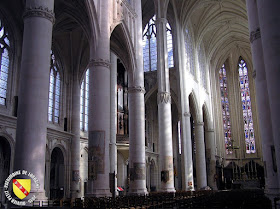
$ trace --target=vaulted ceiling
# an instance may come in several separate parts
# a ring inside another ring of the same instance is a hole
[[[198,46],[203,43],[205,49],[206,57],[209,60],[218,55],[218,52],[227,48],[227,50],[231,50],[231,48],[237,48],[249,52],[250,48],[248,24],[245,0],[234,0],[236,1],[228,0],[170,0],[168,12],[170,14],[166,16],[170,22],[172,17],[176,19],[177,25],[180,24],[183,29],[187,29],[191,32],[194,45]],[[148,0],[142,0],[143,25],[154,15],[154,1]],[[170,15],[171,7],[172,9],[172,15]]]

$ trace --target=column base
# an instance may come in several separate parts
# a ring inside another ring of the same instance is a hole
[[[160,190],[162,192],[176,193],[174,192],[176,192],[175,188],[165,188]]]
[[[71,190],[70,192],[71,198],[75,198],[73,199],[77,198],[80,198],[81,196],[81,191],[79,190]]]
[[[85,196],[88,197],[111,197],[112,195],[109,189],[91,189],[93,190],[89,193],[86,193]]]
[[[147,195],[148,193],[147,189],[145,188],[143,189],[130,189],[128,193],[128,195],[134,196],[137,195]]]

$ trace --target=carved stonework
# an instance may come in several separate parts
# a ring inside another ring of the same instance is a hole
[[[132,168],[130,168],[130,179],[131,181],[138,180],[145,180],[146,176],[145,171],[145,163],[134,163],[134,167]]]
[[[162,24],[166,25],[168,22],[166,18],[156,18],[156,24],[162,23]]]
[[[194,124],[196,125],[194,126],[204,126],[204,122],[198,122]]]
[[[91,180],[96,180],[97,178],[97,174],[104,174],[105,170],[104,172],[105,162],[104,163],[105,152],[105,132],[103,131],[90,131],[89,134],[89,141],[88,160],[88,165],[89,163],[88,172],[88,179]]]
[[[189,112],[185,112],[184,115],[186,117],[191,117],[191,114]]]
[[[41,5],[40,7],[36,7],[32,8],[33,7],[27,8],[26,8],[24,13],[23,16],[24,20],[25,18],[36,17],[40,17],[45,18],[49,20],[54,24],[55,20],[55,16],[53,11],[48,9],[49,8],[43,8]]]
[[[110,69],[110,66],[111,64],[109,60],[99,59],[91,59],[89,63],[89,67],[98,66],[105,67],[109,69]]]
[[[161,103],[167,103],[165,104],[170,103],[171,103],[171,94],[168,92],[161,92],[157,94],[159,95],[158,96],[157,100],[158,104]]]
[[[141,86],[133,86],[128,88],[128,93],[141,93],[145,94],[145,88]]]
[[[260,28],[257,28],[256,31],[252,31],[250,34],[250,42],[253,43],[253,42],[261,37]]]

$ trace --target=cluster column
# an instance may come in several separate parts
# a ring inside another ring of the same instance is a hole
[[[215,181],[214,176],[216,173],[216,167],[215,150],[215,134],[214,129],[210,128],[211,129],[205,130],[205,140],[207,141],[206,146],[207,144],[207,148],[206,149],[210,150],[210,156],[209,175],[208,173],[209,178],[206,180],[208,180],[208,184],[212,189],[217,190],[217,186]]]
[[[117,152],[116,139],[116,135],[117,129],[116,131],[117,121],[117,58],[115,54],[111,52],[110,56],[111,62],[111,126],[110,145],[110,173],[114,173],[115,175],[115,187],[114,193],[117,194],[117,178],[116,180],[117,172]]]
[[[197,184],[197,188],[200,189],[205,188],[207,185],[206,163],[205,158],[205,152],[204,133],[204,123],[202,122],[199,122],[195,123],[195,132],[196,150],[196,170]]]
[[[109,16],[107,13],[109,10],[109,0],[104,0],[100,2],[100,26],[100,33],[101,35],[98,40],[96,50],[94,50],[92,45],[91,53],[91,57],[93,57],[90,62],[89,73],[89,112],[88,135],[88,185],[87,196],[94,196],[98,197],[105,196],[111,196],[109,185],[110,162],[109,155],[110,129],[110,109],[111,111],[110,102],[110,35]]]
[[[145,94],[144,85],[143,56],[143,52],[142,45],[141,41],[135,41],[136,67],[135,65],[134,79],[132,79],[132,72],[129,76],[128,98],[129,120],[129,167],[130,177],[129,194],[133,194],[142,195],[147,194],[146,183],[146,173],[145,150],[145,111],[144,92]],[[142,40],[142,14],[141,1],[134,1],[135,6],[135,10],[137,14],[136,25],[136,40]]]
[[[274,166],[272,157],[273,155],[273,151],[272,147],[274,147],[272,126],[271,119],[271,114],[267,86],[266,71],[264,63],[263,50],[261,37],[261,33],[259,24],[257,4],[256,1],[247,0],[247,9],[249,25],[251,48],[255,74],[256,75],[255,79],[257,104],[260,127],[260,131],[262,140],[262,149],[264,165],[266,175],[265,176],[265,192],[270,196],[275,196],[279,190],[279,186],[275,164]]]
[[[280,40],[280,34],[279,30],[280,26],[280,18],[279,14],[280,8],[280,2],[271,0],[265,1],[261,0],[257,0],[258,13],[262,44],[267,84],[268,95],[271,114],[271,122],[273,133],[274,144],[275,150],[275,160],[272,159],[272,161],[276,162],[278,172],[278,183],[280,179],[280,139],[280,108],[280,99],[279,95],[280,83],[279,81],[280,77],[280,72],[279,68],[280,64],[280,52],[279,48]]]
[[[182,129],[183,127],[182,136],[182,167],[182,172],[183,176],[182,181],[182,187],[185,191],[194,189],[193,172],[193,168],[192,149],[191,132],[191,128],[190,119],[191,115],[189,112],[185,112],[182,118]]]
[[[54,4],[54,0],[26,0],[26,8],[23,16],[24,20],[24,24],[23,43],[20,76],[19,89],[19,100],[17,124],[16,137],[16,143],[14,163],[14,170],[25,170],[34,174],[38,179],[40,186],[38,189],[32,187],[30,193],[36,193],[37,199],[45,199],[44,181],[45,175],[45,156],[46,150],[48,103],[49,75],[50,71],[50,55],[52,35],[52,30],[54,22],[54,15],[53,10]]]
[[[159,146],[160,160],[161,182],[161,190],[167,192],[175,192],[174,183],[173,149],[172,142],[172,136],[171,103],[170,86],[169,75],[167,47],[167,40],[166,29],[167,19],[160,16],[160,12],[158,12],[156,21],[157,35],[157,65],[158,87],[158,109],[159,131]],[[161,8],[166,1],[162,2],[158,1],[158,10],[162,11]]]
[[[73,79],[72,102],[72,122],[71,124],[72,128],[72,132],[74,135],[72,139],[71,150],[71,165],[72,167],[71,172],[72,170],[71,176],[72,174],[71,181],[71,197],[73,198],[77,198],[80,194],[80,187],[79,183],[80,171],[79,173],[80,167],[80,84],[78,79],[77,76]]]

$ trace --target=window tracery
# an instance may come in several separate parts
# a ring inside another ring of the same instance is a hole
[[[80,129],[83,131],[88,131],[88,111],[89,93],[89,71],[87,68],[84,79],[83,80],[81,85],[81,89],[80,108]]]
[[[231,132],[231,122],[230,118],[229,101],[228,97],[227,80],[227,76],[225,66],[224,64],[219,71],[219,79],[221,95],[222,114],[223,120],[223,124],[224,138],[225,144],[226,154],[232,154],[232,148],[233,148]]]
[[[143,36],[143,56],[144,68],[144,72],[153,71],[157,70],[157,46],[156,33],[155,16],[153,16],[146,25],[144,29]],[[169,68],[174,67],[173,49],[172,32],[171,28],[169,23],[166,24],[167,44],[168,62],[168,66]]]
[[[53,50],[51,50],[50,69],[50,73],[49,92],[49,99],[48,118],[49,122],[52,122],[58,124],[60,121],[60,107],[61,87],[61,77],[59,71],[59,67],[55,56]]]
[[[2,20],[0,18],[0,105],[6,105],[7,96],[8,80],[9,69],[10,57],[9,50],[10,52],[10,42],[7,29],[4,26],[4,24]]]
[[[244,133],[246,148],[246,152],[247,154],[254,153],[256,152],[255,141],[254,129],[253,122],[250,93],[249,82],[248,71],[246,63],[241,57],[238,65],[239,79],[241,98],[243,115],[244,129]]]

